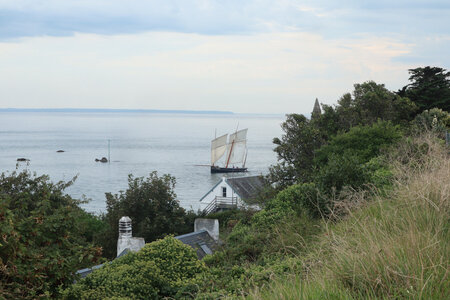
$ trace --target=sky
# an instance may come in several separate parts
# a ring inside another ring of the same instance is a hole
[[[345,93],[353,91],[353,84],[371,80],[385,84],[388,89],[395,91],[408,84],[408,69],[429,65],[450,69],[450,1],[382,0],[373,1],[357,0],[310,0],[306,1],[284,0],[273,1],[261,0],[154,0],[0,0],[0,108],[105,108],[128,109],[220,110],[242,113],[310,113],[317,97],[321,103],[334,104]]]

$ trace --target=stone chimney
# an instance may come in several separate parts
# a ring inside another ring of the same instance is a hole
[[[210,219],[196,218],[194,222],[194,232],[203,231],[201,230],[206,230],[209,234],[215,241],[219,241],[219,223],[218,219]]]
[[[145,244],[144,238],[132,237],[132,223],[131,219],[127,216],[123,216],[119,221],[119,235],[117,245],[117,256],[121,255],[124,250],[127,249],[130,251],[136,252],[140,250]]]
[[[132,237],[132,224],[131,219],[127,216],[123,216],[119,221],[119,237]]]

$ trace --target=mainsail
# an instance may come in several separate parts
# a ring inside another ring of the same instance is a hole
[[[219,137],[211,141],[211,165],[214,165],[224,154],[227,148],[227,141],[228,134]]]
[[[227,163],[226,167],[231,164],[243,163],[244,161],[247,148],[246,143],[246,138],[248,129],[244,129],[231,134],[227,146]]]

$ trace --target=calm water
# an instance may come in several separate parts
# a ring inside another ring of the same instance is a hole
[[[83,195],[92,200],[84,206],[87,211],[97,212],[106,211],[105,192],[116,193],[127,188],[127,175],[144,176],[155,170],[161,175],[168,173],[176,177],[177,182],[175,191],[182,207],[196,209],[200,207],[198,201],[223,175],[219,174],[210,174],[209,168],[195,165],[210,164],[210,142],[217,129],[217,136],[234,131],[239,122],[239,129],[248,128],[248,151],[247,166],[249,170],[248,175],[267,173],[268,166],[276,162],[276,156],[273,150],[272,138],[281,135],[280,123],[284,120],[283,116],[227,115],[158,114],[146,113],[86,113],[0,112],[0,172],[13,171],[16,167],[16,158],[23,157],[30,159],[29,166],[22,162],[19,168],[27,168],[40,174],[48,174],[53,181],[68,180],[79,174],[75,184],[65,191],[74,197],[79,198]],[[108,155],[108,138],[111,144],[111,163],[107,164],[98,163],[93,160]],[[67,152],[56,153],[59,148]]]

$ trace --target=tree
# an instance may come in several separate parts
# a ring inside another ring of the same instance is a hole
[[[101,254],[101,248],[90,245],[85,238],[86,226],[80,222],[87,214],[77,206],[80,202],[63,193],[64,189],[71,185],[73,181],[53,183],[49,181],[48,176],[41,176],[31,175],[27,170],[19,173],[13,172],[9,175],[2,173],[0,177],[0,298],[13,299],[33,299],[42,297],[49,298],[57,297],[59,289],[73,282],[75,270],[96,263]]]
[[[415,105],[408,99],[400,96],[392,92],[385,88],[384,84],[378,84],[373,81],[368,81],[361,84],[354,84],[353,98],[348,92],[338,100],[338,104],[336,108],[336,112],[339,116],[340,124],[340,129],[346,131],[352,127],[358,125],[371,125],[379,120],[391,121],[398,124],[412,120],[417,109]]]
[[[313,180],[313,175],[315,153],[318,149],[333,137],[340,133],[347,132],[353,127],[361,125],[371,125],[376,123],[380,120],[385,121],[391,121],[395,124],[407,124],[413,119],[416,106],[407,98],[399,96],[385,88],[384,84],[378,84],[372,81],[368,81],[361,84],[355,84],[353,94],[347,93],[340,98],[336,107],[322,105],[323,111],[319,114],[319,110],[315,109],[314,117],[310,121],[302,115],[294,114],[287,115],[286,121],[281,125],[284,133],[281,139],[275,137],[273,142],[276,146],[274,150],[278,155],[279,163],[270,167],[269,181],[277,184],[279,189],[296,183],[309,182]]]
[[[405,96],[412,100],[418,107],[420,112],[434,108],[439,108],[450,112],[450,73],[443,68],[427,66],[423,68],[421,67],[409,70],[410,76],[409,78],[410,84],[403,87],[403,89],[398,91],[398,95],[405,97]]]
[[[106,193],[107,211],[104,219],[109,223],[110,227],[103,241],[106,256],[112,258],[116,256],[116,244],[118,236],[118,221],[123,216],[129,216],[132,220],[132,225],[133,235],[137,237],[143,237],[147,243],[163,237],[168,234],[180,234],[192,231],[195,214],[192,212],[186,212],[183,208],[179,206],[174,190],[175,184],[175,178],[167,174],[159,177],[156,171],[149,174],[148,178],[128,176],[128,188],[125,192],[121,191],[117,194]]]
[[[270,167],[269,182],[276,183],[280,189],[281,189],[298,182],[308,181],[311,176],[314,155],[314,151],[319,148],[322,142],[320,131],[314,126],[312,126],[310,121],[305,116],[296,114],[288,114],[286,120],[281,126],[284,133],[281,139],[277,138],[273,138],[273,142],[276,146],[274,150],[278,155],[279,164]]]

